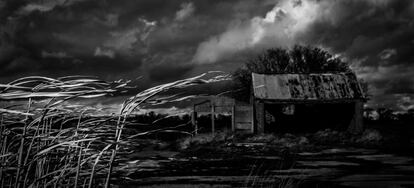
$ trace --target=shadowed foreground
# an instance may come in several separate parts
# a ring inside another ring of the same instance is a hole
[[[232,141],[218,142],[214,141],[203,143],[197,141],[198,145],[184,144],[185,149],[175,152],[156,149],[149,147],[144,149],[144,153],[136,153],[129,156],[135,160],[128,162],[127,172],[122,176],[123,181],[118,186],[123,187],[133,187],[138,185],[145,187],[414,187],[414,157],[406,154],[394,154],[376,149],[367,149],[341,145],[337,147],[322,144],[314,145],[314,140],[304,136],[298,137],[291,135],[285,135],[278,138],[267,136],[268,138],[257,140],[257,135],[243,140],[249,142]]]

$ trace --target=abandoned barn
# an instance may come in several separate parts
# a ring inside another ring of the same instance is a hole
[[[276,74],[268,75],[252,73],[252,91],[250,104],[244,103],[231,98],[221,97],[214,97],[200,103],[194,104],[193,123],[197,132],[199,124],[197,118],[199,113],[205,113],[210,114],[211,120],[211,131],[215,133],[215,118],[217,114],[226,114],[231,115],[231,130],[235,132],[267,133],[272,132],[311,132],[326,128],[355,132],[359,132],[363,130],[363,105],[365,100],[365,96],[357,79],[354,73],[299,74]]]

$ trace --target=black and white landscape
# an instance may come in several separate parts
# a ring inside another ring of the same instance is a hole
[[[407,0],[165,0],[0,0],[0,187],[264,187],[414,187],[414,1]]]

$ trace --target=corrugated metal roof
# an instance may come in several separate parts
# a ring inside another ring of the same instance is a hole
[[[331,74],[283,74],[267,75],[252,73],[254,96],[260,99],[283,100],[328,100],[351,99],[363,98],[363,93],[355,75],[350,73],[346,74],[345,73]]]

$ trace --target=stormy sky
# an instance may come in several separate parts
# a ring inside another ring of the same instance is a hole
[[[400,110],[406,110],[414,107],[414,1],[408,0],[172,0],[0,0],[0,83],[7,82],[22,76],[37,75],[56,77],[70,75],[94,75],[106,80],[133,79],[142,76],[142,83],[144,87],[191,76],[211,70],[220,70],[230,72],[243,65],[246,59],[270,47],[290,47],[295,44],[310,45],[321,47],[340,57],[349,64],[359,77],[368,82],[370,91],[372,105],[390,106]]]

